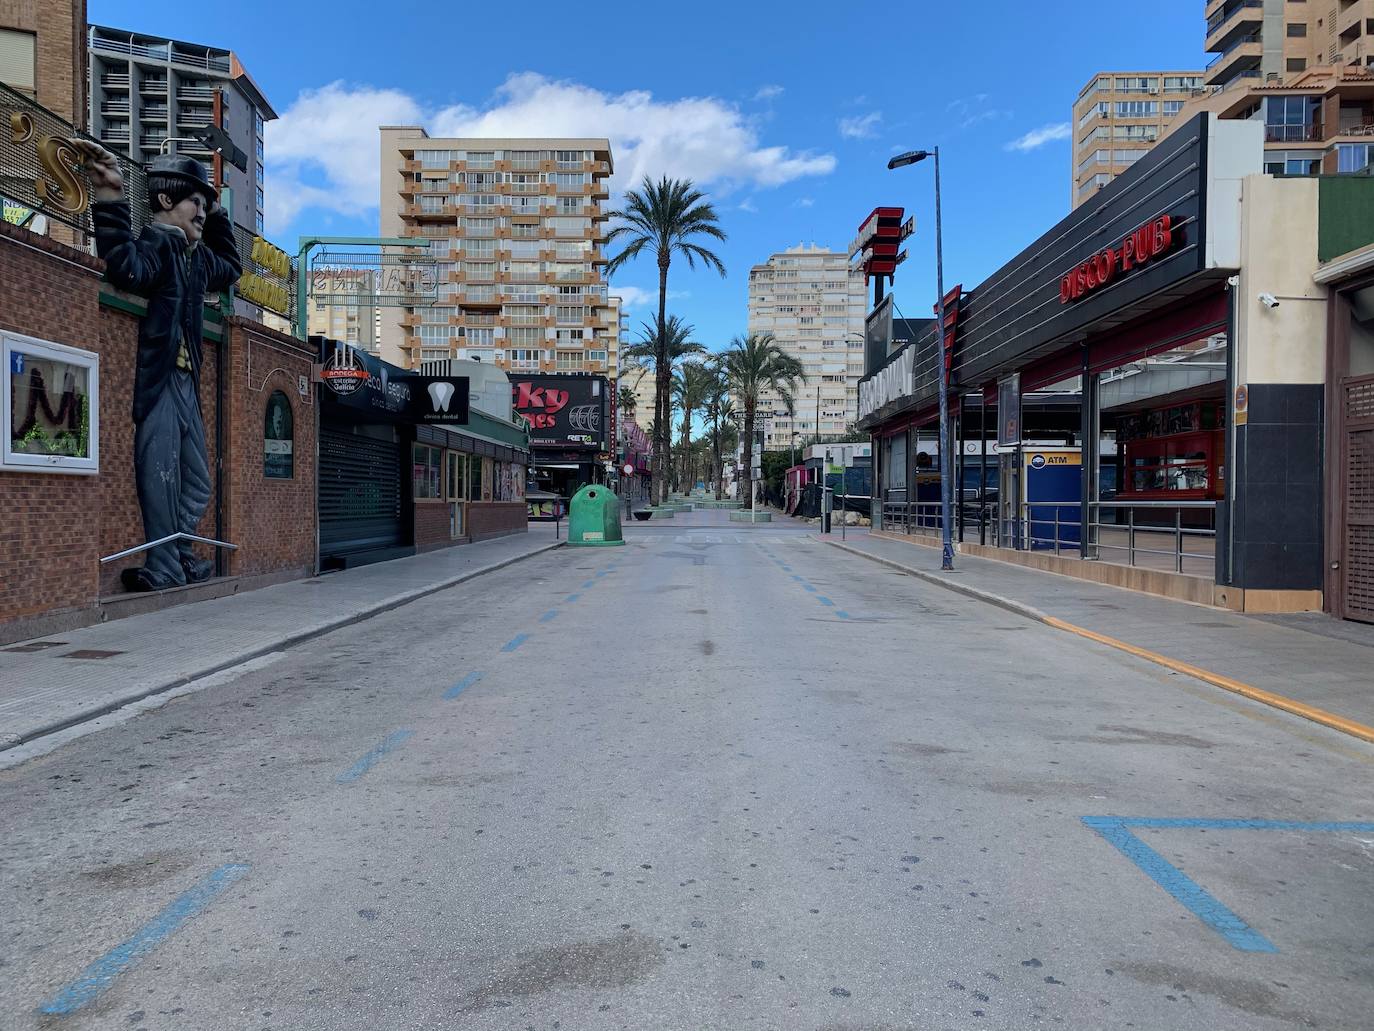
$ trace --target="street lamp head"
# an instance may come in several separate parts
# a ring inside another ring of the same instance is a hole
[[[916,151],[909,151],[895,156],[888,161],[887,168],[890,170],[916,163],[923,160],[929,156],[929,152],[924,150],[918,150]]]

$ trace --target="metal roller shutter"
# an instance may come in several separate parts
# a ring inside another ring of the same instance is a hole
[[[1358,377],[1343,381],[1345,413],[1343,580],[1345,613],[1348,618],[1374,623],[1374,377]]]
[[[320,438],[319,491],[320,546],[323,555],[352,553],[400,545],[403,533],[401,483],[402,470],[399,444],[323,425]]]

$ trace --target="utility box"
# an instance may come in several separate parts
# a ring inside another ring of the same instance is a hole
[[[616,495],[606,486],[593,484],[583,485],[573,496],[570,503],[568,544],[574,546],[615,546],[624,545],[620,519],[620,502]]]

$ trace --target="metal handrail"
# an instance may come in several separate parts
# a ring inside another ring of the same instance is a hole
[[[104,564],[172,542],[185,539],[231,550],[237,550],[238,545],[184,532],[178,532],[153,541],[149,542],[100,558],[99,563]]]

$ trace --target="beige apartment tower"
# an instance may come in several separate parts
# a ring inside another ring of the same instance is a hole
[[[1221,89],[1274,83],[1321,65],[1354,65],[1366,67],[1374,63],[1374,0],[1328,0],[1324,2],[1301,0],[1204,0],[1205,50],[1216,55],[1206,67],[1205,85]]]
[[[1179,110],[1203,85],[1202,71],[1133,71],[1129,72],[1101,72],[1094,76],[1081,91],[1073,108],[1072,207],[1078,206],[1149,151]]]
[[[790,415],[779,397],[766,393],[759,398],[757,427],[765,432],[765,449],[783,449],[822,437],[834,437],[846,433],[857,419],[858,380],[863,376],[866,296],[863,272],[851,268],[847,255],[812,244],[773,254],[765,263],[751,267],[748,289],[748,333],[771,333],[779,345],[803,364],[808,379],[799,389]]]
[[[607,183],[613,167],[608,139],[437,139],[418,126],[381,127],[381,235],[388,237],[421,237],[430,241],[428,253],[438,259],[439,296],[432,305],[382,309],[380,356],[397,365],[414,368],[422,361],[458,358],[488,361],[510,372],[594,372],[613,376],[620,329],[618,309],[610,304],[604,277]]]

